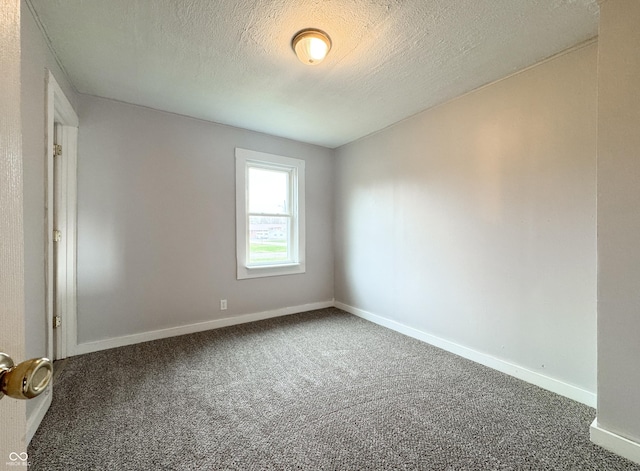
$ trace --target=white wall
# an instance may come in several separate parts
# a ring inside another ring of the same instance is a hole
[[[609,0],[601,5],[598,95],[598,315],[598,427],[636,442],[634,455],[626,455],[640,463],[640,207],[640,55],[640,3],[636,0]]]
[[[45,263],[45,214],[45,192],[46,164],[45,151],[46,69],[51,70],[69,100],[75,105],[76,95],[50,52],[26,2],[21,2],[21,71],[22,77],[21,94],[24,188],[25,277],[25,314],[26,354],[27,358],[47,356],[46,339],[48,324],[52,320],[46,318]],[[29,416],[46,399],[44,395],[27,402],[27,409]]]
[[[418,115],[368,137],[336,150],[336,301],[361,309],[595,394],[596,383],[596,43],[583,47]]]
[[[333,300],[333,203],[331,185],[333,153],[328,149],[103,99],[80,95],[79,99],[78,230],[78,340],[83,343],[197,323],[221,318]],[[306,274],[237,281],[236,276],[235,249],[235,146],[306,160],[307,269]],[[219,300],[228,299],[228,311],[219,311]]]

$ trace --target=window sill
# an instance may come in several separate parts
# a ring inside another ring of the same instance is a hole
[[[249,279],[254,278],[278,276],[298,274],[302,274],[306,272],[304,263],[294,263],[296,264],[272,265],[238,267],[237,279]]]

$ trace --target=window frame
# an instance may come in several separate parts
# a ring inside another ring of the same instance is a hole
[[[237,279],[245,279],[306,273],[305,255],[305,161],[288,157],[240,148],[235,148],[236,168],[236,245]],[[266,264],[249,264],[250,230],[249,217],[253,214],[249,212],[249,167],[289,172],[290,236],[290,259],[284,263]]]

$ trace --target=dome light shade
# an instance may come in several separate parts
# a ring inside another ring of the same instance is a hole
[[[331,48],[331,41],[327,34],[317,29],[306,29],[297,33],[294,37],[292,43],[292,47],[300,61],[308,65],[316,65],[322,62]]]

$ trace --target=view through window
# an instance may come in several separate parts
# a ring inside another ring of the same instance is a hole
[[[292,243],[291,184],[291,171],[257,167],[249,164],[248,172],[249,214],[249,255],[248,259],[249,265],[260,264],[270,264],[288,262],[293,262],[291,247]]]

